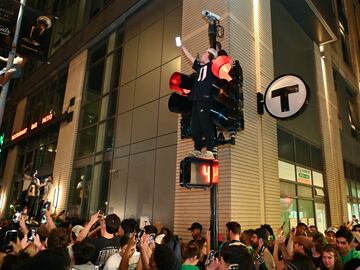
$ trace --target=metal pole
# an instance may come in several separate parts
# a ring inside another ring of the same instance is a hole
[[[13,65],[13,61],[15,57],[16,53],[16,45],[18,40],[23,14],[24,9],[26,2],[26,0],[21,0],[20,5],[17,21],[15,33],[14,38],[12,44],[12,48],[10,52],[9,52],[7,64],[6,69],[10,69]],[[0,95],[0,129],[1,127],[2,121],[5,108],[6,100],[8,92],[10,80],[8,80],[2,88]]]
[[[210,45],[210,47],[216,49],[216,42],[217,28],[216,21],[214,20],[210,20],[209,23],[208,29],[208,33]]]
[[[217,183],[213,183],[210,189],[210,202],[211,210],[210,225],[211,241],[210,246],[211,244],[211,250],[217,250],[218,246],[218,216],[217,203],[218,185]],[[210,47],[216,49],[216,44],[217,28],[216,21],[214,20],[210,20],[209,22],[208,31],[208,35],[209,39]],[[213,151],[216,159],[217,159],[217,148]]]
[[[211,218],[210,222],[211,226],[211,250],[217,250],[218,246],[218,224],[217,219],[218,221],[217,201],[218,185],[214,183],[210,189],[210,193],[211,213]]]

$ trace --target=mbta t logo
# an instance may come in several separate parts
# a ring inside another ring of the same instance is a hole
[[[283,75],[274,80],[268,87],[265,93],[265,100],[264,98],[265,107],[269,114],[278,119],[294,118],[300,114],[306,107],[309,102],[310,98],[310,93],[309,89],[307,85],[300,77],[293,75]]]

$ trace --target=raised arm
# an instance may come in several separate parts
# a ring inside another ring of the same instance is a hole
[[[99,219],[99,211],[97,211],[91,216],[90,220],[84,228],[85,229],[81,230],[76,240],[78,243],[87,237],[89,232],[91,228]]]
[[[181,47],[185,55],[189,60],[192,64],[194,63],[195,59],[192,54],[188,51],[186,47],[182,45]]]
[[[8,60],[9,59],[1,56],[0,57],[0,61],[7,62]]]

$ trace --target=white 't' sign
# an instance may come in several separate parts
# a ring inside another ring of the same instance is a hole
[[[310,96],[310,92],[308,87],[304,81],[300,77],[293,75],[283,75],[274,80],[268,87],[265,93],[265,107],[269,114],[276,118],[282,119],[293,118],[299,115],[306,107],[309,102]]]

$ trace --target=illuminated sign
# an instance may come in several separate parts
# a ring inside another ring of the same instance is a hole
[[[2,149],[5,142],[5,135],[3,132],[0,136],[0,154],[2,151]]]
[[[27,127],[22,130],[18,132],[13,134],[11,137],[11,141],[13,141],[24,135],[29,131],[27,130],[34,130],[40,127],[38,123],[39,122],[35,122],[30,125],[30,128]],[[51,112],[50,114],[43,117],[41,121],[41,124],[44,124],[54,119],[54,116]]]
[[[184,187],[191,188],[196,187],[200,188],[209,187],[213,184],[217,184],[219,176],[218,160],[209,160],[201,159],[193,157],[186,157],[180,164],[180,185]]]
[[[31,125],[31,130],[35,129],[36,127],[37,129],[38,123],[39,122],[36,122]]]
[[[43,124],[53,119],[53,114],[50,113],[50,114],[42,118],[41,124],[42,123]]]
[[[11,136],[11,140],[14,140],[27,133],[28,129],[29,128],[24,128],[24,129],[16,133]]]

